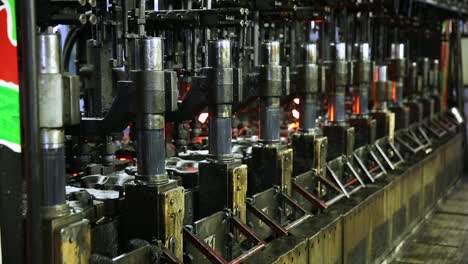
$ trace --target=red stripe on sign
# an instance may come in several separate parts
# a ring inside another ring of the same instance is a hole
[[[18,85],[18,80],[17,47],[13,46],[8,37],[7,12],[5,8],[0,11],[0,58],[2,62],[0,69],[0,80],[7,82],[11,82]]]

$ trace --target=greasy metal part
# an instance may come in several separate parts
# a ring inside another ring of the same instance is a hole
[[[288,231],[278,224],[269,216],[264,212],[263,211],[256,208],[251,202],[246,203],[248,211],[251,212],[275,232],[280,235],[287,235]]]
[[[183,230],[183,234],[185,239],[196,247],[207,259],[213,263],[218,263],[223,264],[228,262],[221,256],[208,244],[204,241],[205,240],[200,239],[195,235],[186,227],[184,227]]]
[[[353,161],[357,163],[359,169],[360,167],[360,172],[364,172],[364,173],[371,182],[375,182],[378,178],[382,177],[387,173],[384,167],[375,154],[373,149],[369,146],[364,146],[357,149],[353,152]],[[370,164],[371,166],[367,165]]]
[[[370,60],[370,48],[368,43],[359,43],[359,59],[357,63],[357,82],[359,86],[359,109],[358,113],[364,117],[368,115],[368,95],[370,88],[371,65]]]
[[[232,204],[230,208],[232,208],[233,215],[240,219],[244,223],[246,223],[246,207],[247,201],[246,203],[247,183],[247,165],[241,165],[233,168],[232,173]]]
[[[84,219],[84,215],[80,213],[65,213],[57,217],[56,212],[63,212],[63,210],[69,211],[68,206],[60,205],[53,209],[54,213],[47,212],[43,210],[45,214],[50,216],[50,218],[44,219],[42,227],[44,238],[47,243],[44,243],[44,262],[49,263],[73,263],[78,260],[87,262],[91,253],[91,245],[90,224],[88,220]]]
[[[210,129],[209,152],[217,160],[223,160],[231,158],[232,140],[231,128],[232,106],[234,95],[233,91],[234,79],[233,71],[231,60],[231,42],[228,40],[214,40],[208,42],[208,69],[210,82],[209,86],[210,92],[210,98],[209,109],[210,113],[209,120]]]
[[[274,186],[279,186],[282,191],[288,194],[291,194],[291,181],[293,168],[293,150],[282,145],[263,145],[261,146],[254,146],[252,149],[252,158],[249,164],[249,168],[250,174],[248,178],[248,194],[251,195],[262,192]]]
[[[375,95],[376,95],[374,99],[375,103],[374,108],[378,110],[385,111],[387,108],[387,104],[388,100],[389,90],[387,78],[387,66],[378,66],[377,69],[378,74],[378,78],[379,79],[375,80],[376,84],[376,90]]]
[[[199,163],[199,176],[197,181],[199,193],[198,196],[197,210],[195,212],[195,219],[197,220],[211,215],[228,208],[232,211],[235,216],[245,222],[245,204],[246,194],[250,181],[247,184],[247,166],[242,164],[238,159],[231,159],[230,162],[214,162],[212,161]],[[215,199],[212,197],[218,197]]]
[[[422,58],[420,64],[419,62],[420,69],[419,73],[420,73],[422,81],[421,85],[420,94],[421,97],[425,97],[429,91],[429,79],[430,63],[429,58],[425,57],[423,58]]]
[[[280,105],[279,99],[282,94],[283,80],[283,68],[280,64],[280,43],[277,41],[268,41],[261,44],[261,64],[258,68],[259,74],[259,96],[261,101],[260,104],[260,139],[266,143],[278,143],[280,138],[280,128],[279,115],[280,111],[279,107]]]
[[[396,174],[389,175],[388,179],[372,185],[341,203],[327,208],[323,213],[289,230],[289,235],[280,237],[270,242],[264,250],[248,259],[246,263],[298,263],[354,263],[379,263],[386,257],[393,248],[398,246],[407,235],[421,219],[425,218],[429,209],[447,189],[461,174],[462,148],[456,146],[462,138],[459,134],[443,144],[432,153],[405,167]],[[452,200],[444,206],[444,210],[451,212],[460,207]],[[292,253],[296,247],[300,247],[300,253]],[[299,256],[308,255],[308,260],[302,260]],[[307,248],[299,246],[307,240]],[[441,219],[436,219],[439,225]],[[409,257],[401,259],[407,261]]]
[[[301,131],[308,132],[315,128],[315,121],[317,113],[316,107],[319,82],[319,68],[317,64],[318,55],[317,52],[317,45],[314,43],[308,43],[304,45],[304,64],[299,66],[298,65],[299,83],[297,88],[300,95],[301,95],[300,112],[300,120],[299,125]]]
[[[259,237],[247,226],[239,219],[228,212],[219,212],[198,221],[194,225],[194,229],[191,230],[186,227],[184,229],[184,238],[188,241],[189,253],[195,262],[203,261],[204,257],[215,263],[241,263],[251,256],[257,253],[265,247],[266,243]],[[229,236],[228,233],[238,231],[241,235],[242,241],[236,241],[237,244],[245,240],[251,240],[253,246],[248,249],[237,252],[231,247],[226,247],[228,241],[237,239],[237,236]]]
[[[338,125],[330,124],[332,125],[327,125],[323,127],[323,133],[328,139],[327,160],[331,160],[335,158],[339,157],[343,155],[350,157],[354,149],[355,141],[355,128],[345,125]]]
[[[333,101],[329,104],[329,108],[334,109],[331,113],[329,109],[329,120],[340,125],[345,124],[345,93],[347,82],[348,76],[348,64],[346,56],[346,43],[335,43],[337,44],[332,44],[331,48],[335,53],[335,60],[333,65],[334,83],[330,94],[329,95]]]
[[[82,220],[63,227],[59,230],[57,230],[57,235],[59,238],[57,239],[55,247],[60,249],[60,254],[54,263],[84,263],[88,262],[91,254],[91,230],[89,220],[85,219]]]
[[[183,236],[182,231],[183,227],[184,207],[184,187],[177,187],[164,192],[160,196],[162,200],[161,202],[163,209],[161,217],[164,221],[163,230],[164,228],[163,236],[159,238],[162,240],[164,245],[169,251],[173,253],[175,257],[182,261],[183,257]]]
[[[64,92],[63,90],[64,96],[64,125],[67,126],[74,125],[78,125],[80,121],[81,117],[80,108],[80,81],[79,77],[75,75],[71,75],[67,73],[63,73]]]
[[[37,35],[38,54],[39,62],[38,90],[40,91],[39,100],[39,113],[40,127],[45,128],[58,128],[63,126],[63,82],[60,70],[61,68],[61,62],[60,35],[52,33],[52,28],[49,28],[47,32]]]
[[[275,225],[280,226],[287,230],[303,222],[311,216],[309,214],[304,208],[283,192],[280,191],[279,188],[271,188],[263,192],[253,195],[249,202],[256,209],[250,209],[247,220],[249,224],[262,239],[266,239],[274,237],[274,234],[279,232],[273,227],[267,222],[271,220]],[[259,211],[268,216],[268,219],[263,219],[261,214],[259,218],[257,211]]]
[[[154,184],[138,181],[134,182],[130,182],[125,185],[125,201],[128,206],[122,216],[123,229],[122,231],[123,239],[129,240],[136,238],[152,241],[155,238],[161,241],[164,246],[178,258],[182,260],[183,244],[182,233],[184,212],[185,208],[184,201],[184,187],[178,187],[175,180],[171,179],[164,183]]]
[[[351,194],[356,192],[366,186],[354,168],[354,166],[347,158],[343,156],[330,161],[327,164],[327,170],[330,176],[332,181],[339,187],[344,195],[349,198]],[[334,201],[334,199],[331,200]]]
[[[390,170],[394,170],[404,162],[404,159],[400,152],[395,146],[395,145],[388,141],[388,138],[382,138],[378,140],[377,140],[375,144],[375,146],[378,152],[383,159]]]
[[[65,189],[65,160],[63,120],[64,112],[64,87],[61,72],[61,62],[60,35],[54,34],[52,28],[48,28],[46,32],[37,35],[38,55],[39,60],[38,79],[38,89],[40,92],[38,103],[39,103],[39,125],[41,129],[41,145],[43,158],[42,163],[43,191],[42,205],[45,207],[52,207],[66,204]],[[62,215],[55,215],[58,217]]]
[[[164,130],[165,97],[165,74],[163,70],[163,43],[161,38],[155,37],[146,37],[137,40],[140,49],[138,54],[139,58],[138,70],[136,74],[138,98],[138,176],[152,184],[161,184],[168,182],[168,177],[165,168],[165,149]]]
[[[403,98],[404,80],[406,76],[406,63],[404,51],[406,46],[402,43],[393,43],[391,46],[392,74],[391,72],[392,78],[390,78],[394,83],[392,89],[397,89],[392,94],[392,101],[397,104],[401,104],[403,102]]]
[[[319,198],[306,190],[297,183],[295,182],[293,182],[293,188],[301,195],[311,203],[315,205],[319,208],[321,208],[325,209],[328,207],[327,203],[323,201]]]

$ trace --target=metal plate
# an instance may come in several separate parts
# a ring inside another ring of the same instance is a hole
[[[246,223],[246,206],[247,180],[247,165],[241,165],[236,167],[232,171],[232,202],[233,214],[237,217],[244,223]]]
[[[163,237],[164,245],[181,261],[183,257],[183,230],[184,204],[184,187],[177,187],[162,193],[161,198],[162,199],[161,203],[163,208],[162,219],[164,219],[164,239]]]
[[[278,153],[278,158],[280,163],[281,171],[281,190],[289,196],[291,196],[292,187],[291,184],[292,173],[293,159],[293,150],[290,148],[288,148],[283,150]]]
[[[90,230],[89,221],[85,219],[68,225],[61,228],[56,235],[57,243],[60,243],[60,260],[56,263],[77,264],[83,264],[88,263],[91,253],[91,234]]]

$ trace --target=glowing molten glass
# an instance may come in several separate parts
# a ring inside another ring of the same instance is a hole
[[[292,110],[292,114],[295,119],[299,119],[300,117],[300,112],[298,110],[294,109]]]
[[[198,121],[203,124],[207,122],[209,115],[209,113],[201,113],[198,118]]]

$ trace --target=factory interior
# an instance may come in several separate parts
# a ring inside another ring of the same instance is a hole
[[[134,264],[185,263],[370,264],[449,264],[468,263],[468,158],[466,117],[468,113],[468,0],[0,0],[0,264]]]

